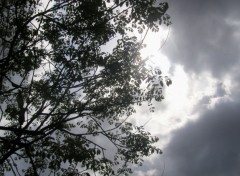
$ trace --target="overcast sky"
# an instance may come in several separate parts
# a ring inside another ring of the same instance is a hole
[[[146,109],[139,107],[137,112],[130,120],[139,125],[144,125],[147,130],[161,139],[157,145],[163,150],[163,155],[147,158],[143,166],[135,168],[135,176],[239,176],[240,172],[240,92],[240,74],[239,70],[240,66],[240,0],[167,0],[170,8],[168,12],[171,17],[173,24],[169,27],[162,30],[156,34],[149,34],[144,42],[149,46],[143,52],[143,57],[152,55],[152,63],[159,66],[165,75],[169,75],[173,81],[172,85],[166,89],[166,93],[164,101],[156,105],[156,112],[151,114]]]
[[[164,101],[156,105],[156,111],[151,115],[148,110],[138,107],[138,113],[131,117],[131,121],[133,121],[139,125],[145,125],[146,130],[159,137],[161,141],[157,144],[163,151],[163,155],[147,158],[143,166],[135,168],[135,176],[240,176],[240,71],[240,0],[168,0],[170,8],[168,12],[171,17],[173,23],[169,28],[165,28],[157,34],[150,34],[146,39],[148,48],[145,52],[145,56],[152,54],[152,62],[160,67],[165,75],[169,75],[173,79],[173,84],[166,89],[166,93]]]
[[[240,172],[240,77],[239,67],[240,69],[240,0],[168,0],[170,8],[168,12],[172,19],[172,23],[167,41],[159,52],[155,56],[154,63],[162,60],[167,68],[167,73],[173,80],[173,85],[169,88],[167,88],[165,101],[157,105],[157,112],[154,114],[145,113],[136,123],[144,123],[147,119],[152,118],[145,127],[155,135],[160,137],[159,147],[163,149],[163,155],[159,157],[153,157],[147,160],[144,166],[137,169],[136,175],[141,176],[218,176],[238,176]],[[158,42],[161,43],[160,37]]]

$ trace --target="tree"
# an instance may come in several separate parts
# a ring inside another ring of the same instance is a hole
[[[1,105],[0,130],[0,169],[2,174],[11,171],[13,175],[40,175],[44,172],[51,175],[88,175],[92,172],[96,172],[102,175],[124,175],[132,172],[130,168],[131,163],[141,165],[143,156],[148,156],[154,153],[161,153],[161,150],[153,145],[159,139],[152,136],[141,127],[136,126],[126,121],[135,111],[134,107],[146,103],[150,106],[150,111],[153,111],[152,101],[159,101],[163,99],[162,91],[165,80],[167,85],[171,83],[170,79],[162,77],[160,69],[147,67],[140,54],[140,50],[143,46],[143,40],[139,41],[135,36],[130,37],[129,32],[136,30],[140,33],[150,30],[157,31],[161,23],[170,25],[169,16],[165,13],[168,8],[168,3],[155,4],[155,0],[140,1],[136,0],[50,0],[44,3],[39,0],[2,0],[0,4],[1,21],[0,30],[0,48],[1,52],[0,59],[0,101]],[[118,38],[116,46],[108,52],[102,51],[102,46],[106,45],[117,36]],[[114,147],[114,152],[111,156],[100,140],[108,139],[110,149]]]

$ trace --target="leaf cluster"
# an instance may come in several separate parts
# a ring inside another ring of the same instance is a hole
[[[130,37],[128,32],[136,30],[140,33],[147,29],[157,31],[162,23],[167,25],[171,24],[169,17],[166,13],[168,7],[167,3],[156,4],[155,0],[112,0],[50,0],[43,4],[40,0],[28,0],[24,1],[14,0],[8,1],[2,0],[0,4],[0,93],[0,170],[2,174],[11,171],[13,175],[76,175],[85,175],[94,172],[104,175],[126,175],[132,172],[128,163],[142,165],[142,158],[162,151],[152,145],[159,140],[142,129],[126,121],[135,111],[135,107],[147,101],[153,113],[152,101],[159,101],[163,99],[163,85],[171,85],[171,80],[167,78],[164,80],[160,71],[154,68],[149,69],[141,57],[140,51],[143,46],[143,41],[139,41],[136,37]],[[109,44],[115,37],[119,38],[115,47],[107,52],[102,51],[102,46]],[[111,158],[108,154],[113,147],[116,151]],[[105,147],[103,141],[107,141],[109,148]],[[19,167],[23,161],[25,166]],[[143,83],[147,86],[142,88]]]

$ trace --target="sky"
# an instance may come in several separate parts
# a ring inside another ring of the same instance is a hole
[[[155,65],[159,65],[164,70],[164,74],[168,75],[174,81],[171,86],[166,88],[165,99],[163,102],[156,104],[156,112],[151,114],[145,110],[139,108],[137,113],[133,119],[137,124],[146,124],[145,128],[161,139],[157,145],[163,150],[163,155],[147,158],[144,166],[135,168],[135,176],[227,176],[236,176],[240,174],[240,101],[240,74],[239,70],[240,66],[240,1],[236,0],[168,0],[169,6],[168,14],[171,16],[172,24],[169,28],[165,28],[157,34],[150,34],[146,40],[148,47],[143,53],[143,55],[152,55],[152,61]]]
[[[131,117],[131,121],[139,125],[144,125],[147,131],[149,131],[160,139],[156,145],[163,150],[163,154],[145,158],[145,162],[143,166],[134,168],[135,176],[238,176],[240,172],[240,99],[240,73],[238,70],[240,66],[240,0],[168,0],[169,6],[168,14],[171,16],[172,26],[162,28],[159,32],[154,34],[149,33],[145,41],[147,48],[141,52],[144,57],[151,56],[151,63],[158,66],[162,69],[164,75],[168,75],[172,80],[173,84],[165,89],[165,101],[155,104],[156,109],[155,113],[149,113],[149,111],[141,107],[137,107],[137,113]]]
[[[157,33],[149,33],[144,41],[148,47],[142,51],[143,57],[151,56],[150,64],[160,67],[164,75],[168,75],[172,80],[173,84],[165,89],[165,101],[155,104],[155,113],[151,113],[145,108],[137,107],[137,113],[128,120],[139,125],[144,125],[147,131],[149,131],[160,139],[156,145],[163,150],[163,154],[145,158],[144,166],[132,168],[135,172],[134,176],[237,176],[240,172],[240,139],[238,135],[240,132],[240,94],[239,86],[240,82],[240,73],[237,68],[240,68],[240,9],[240,0],[167,0],[169,7],[168,13],[171,17],[172,25],[168,27],[164,27]]]

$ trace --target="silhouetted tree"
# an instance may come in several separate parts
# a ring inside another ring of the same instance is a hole
[[[124,175],[132,172],[128,163],[141,165],[143,156],[148,156],[154,153],[161,153],[160,149],[156,148],[152,144],[158,141],[158,137],[153,137],[141,127],[127,122],[127,118],[135,111],[134,106],[147,102],[149,106],[153,100],[159,101],[163,100],[162,89],[166,80],[169,85],[169,79],[162,77],[160,70],[147,68],[140,54],[140,50],[143,46],[143,41],[138,41],[136,36],[130,37],[128,33],[136,29],[141,33],[147,30],[157,31],[160,23],[170,25],[169,16],[165,13],[168,8],[168,3],[155,4],[155,0],[49,0],[42,2],[38,0],[0,0],[0,101],[1,105],[0,130],[0,170],[2,174],[11,171],[13,175],[88,175],[92,172],[96,172],[102,175]],[[107,52],[102,51],[102,46],[107,45],[114,37],[118,37],[117,44]],[[109,149],[104,145],[103,140],[109,142]],[[109,151],[112,155],[107,154],[108,150],[114,146],[114,150]]]

